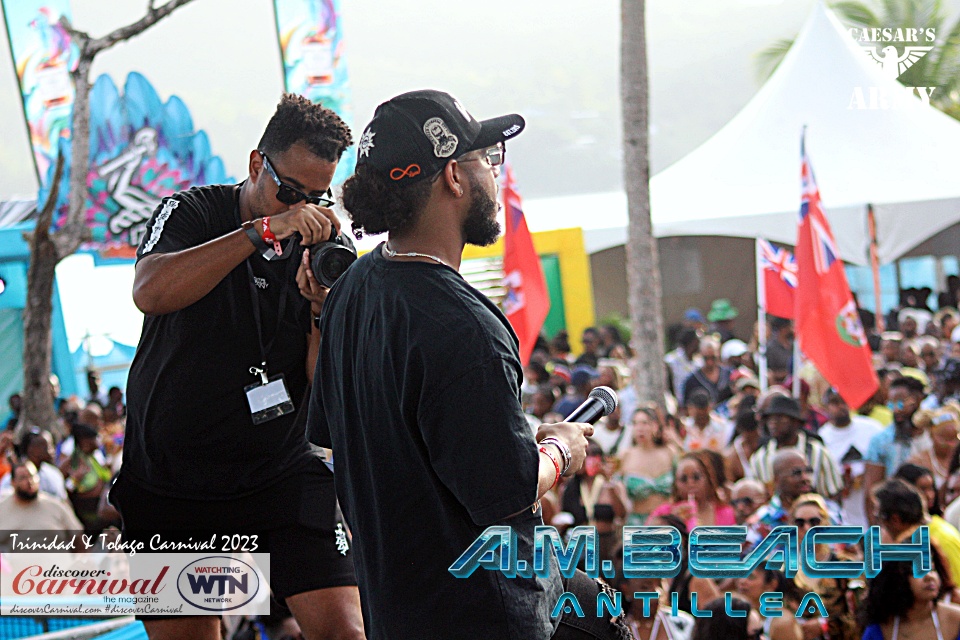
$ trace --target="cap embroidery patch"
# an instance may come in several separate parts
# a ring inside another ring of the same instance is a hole
[[[358,144],[359,157],[369,157],[369,150],[374,147],[373,138],[376,134],[368,127],[364,132]]]
[[[520,130],[520,124],[515,124],[502,132],[504,137],[508,137],[514,134]]]
[[[423,131],[433,145],[435,156],[439,158],[446,158],[451,156],[456,150],[459,140],[450,130],[444,121],[437,116],[426,121],[423,126]]]
[[[421,173],[421,167],[417,164],[411,164],[404,168],[396,167],[391,170],[389,174],[392,180],[398,181],[406,177],[411,178],[415,177]]]

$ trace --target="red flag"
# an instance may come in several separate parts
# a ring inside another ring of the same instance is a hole
[[[833,235],[824,213],[811,166],[802,142],[802,196],[796,252],[798,283],[795,307],[796,332],[803,352],[851,407],[859,408],[875,393],[879,385],[872,363],[871,352],[846,277]]]
[[[550,307],[550,301],[540,260],[536,252],[523,214],[521,200],[516,190],[511,167],[505,166],[506,179],[503,190],[505,216],[504,257],[503,261],[504,279],[507,294],[503,304],[504,312],[519,338],[521,363],[526,366]]]
[[[776,248],[764,239],[758,239],[763,277],[765,312],[769,314],[785,318],[793,318],[797,283],[797,265],[792,253],[782,248]]]

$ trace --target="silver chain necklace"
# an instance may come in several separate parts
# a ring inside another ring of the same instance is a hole
[[[387,243],[384,243],[383,248],[384,252],[389,258],[402,257],[421,257],[433,260],[445,266],[452,268],[454,267],[437,257],[432,255],[422,253],[414,252],[399,253],[390,249]]]

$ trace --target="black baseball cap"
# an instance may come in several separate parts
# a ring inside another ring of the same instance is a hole
[[[493,146],[516,136],[524,129],[525,121],[520,115],[512,114],[481,121],[476,120],[451,94],[434,90],[421,90],[401,94],[378,106],[372,119],[365,129],[358,143],[357,166],[368,166],[402,184],[410,184],[435,175],[450,161],[472,151]]]

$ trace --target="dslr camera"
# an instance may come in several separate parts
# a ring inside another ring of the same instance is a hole
[[[332,287],[336,281],[358,257],[358,253],[353,242],[347,234],[341,232],[337,237],[310,246],[311,268],[318,281],[325,287]]]

